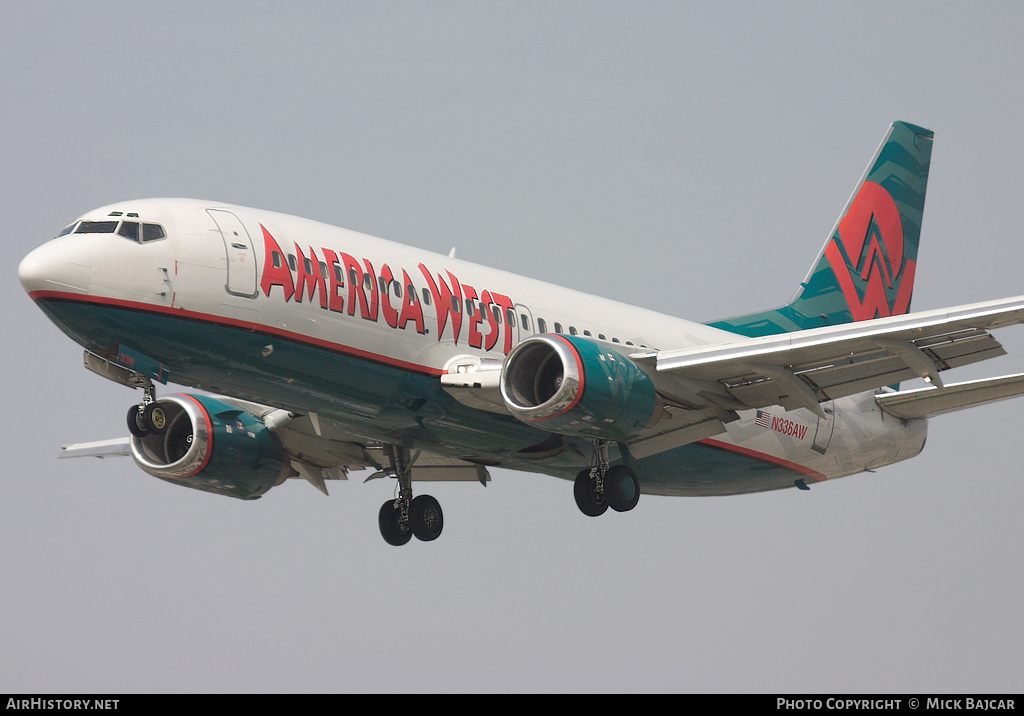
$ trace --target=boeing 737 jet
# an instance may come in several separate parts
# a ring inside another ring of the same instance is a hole
[[[781,307],[703,325],[297,217],[210,201],[171,198],[125,201],[89,211],[22,260],[18,275],[30,297],[60,329],[84,348],[85,367],[143,394],[127,411],[128,438],[64,446],[63,455],[129,455],[144,472],[172,483],[240,499],[254,499],[289,478],[303,478],[326,493],[326,482],[365,468],[397,481],[395,495],[379,511],[380,532],[390,545],[437,538],[443,529],[442,509],[434,497],[413,493],[420,480],[488,481],[492,465],[574,480],[575,503],[586,516],[634,509],[641,494],[695,496],[736,494],[807,486],[914,457],[924,447],[928,417],[1024,393],[1024,374],[960,383],[945,382],[944,371],[1005,354],[990,330],[1024,321],[1024,297],[910,313],[933,133],[900,121],[890,128],[793,299]],[[157,395],[157,386],[170,382],[203,392]],[[900,382],[923,377],[926,386],[901,390]]]

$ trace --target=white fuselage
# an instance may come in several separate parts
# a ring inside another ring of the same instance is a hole
[[[175,366],[175,355],[153,356],[172,365],[170,380],[298,410],[332,414],[321,393],[301,366],[294,366],[294,380],[304,388],[288,394],[289,368],[273,363],[274,350],[283,342],[293,342],[410,375],[436,379],[454,356],[502,359],[519,340],[535,333],[556,332],[620,344],[625,352],[676,349],[736,341],[734,333],[293,216],[218,203],[183,199],[155,199],[117,203],[88,213],[79,220],[96,222],[129,220],[160,225],[166,237],[144,242],[113,232],[66,234],[35,250],[21,265],[22,280],[34,300],[76,301],[205,326],[219,326],[260,336],[261,351],[240,352],[230,358],[241,376],[264,370],[275,391],[268,396],[251,382],[232,382],[229,368],[219,367],[224,379],[214,380],[201,370],[204,353],[194,345],[182,347],[191,364]],[[807,410],[784,411],[782,407],[740,413],[740,419],[727,424],[727,432],[700,442],[701,447],[789,470],[795,479],[820,480],[858,472],[914,456],[924,447],[925,421],[901,421],[882,413],[870,392],[824,404],[825,420]],[[772,489],[782,483],[715,490],[715,474],[698,471],[686,476],[644,483],[645,491],[679,494],[712,494]],[[91,350],[107,340],[133,341],[128,334],[118,340],[118,326],[72,328],[59,325]],[[376,437],[393,428],[385,415],[334,415],[349,428]],[[504,461],[511,466],[567,476],[568,465]],[[473,435],[476,452],[488,436]],[[454,454],[466,454],[465,445],[451,447]]]

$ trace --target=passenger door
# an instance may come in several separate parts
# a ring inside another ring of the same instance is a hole
[[[229,294],[250,298],[257,296],[257,272],[255,254],[251,238],[240,220],[230,211],[219,209],[206,209],[216,223],[223,239],[227,260],[227,277],[225,287]]]

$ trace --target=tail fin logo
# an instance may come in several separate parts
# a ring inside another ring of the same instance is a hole
[[[908,311],[912,292],[916,261],[906,259],[903,224],[899,209],[890,194],[879,184],[866,180],[838,226],[838,231],[826,249],[826,256],[849,308],[854,321],[904,314]]]

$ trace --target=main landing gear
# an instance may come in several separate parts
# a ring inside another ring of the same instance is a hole
[[[150,434],[162,434],[167,428],[167,417],[165,411],[155,400],[155,387],[148,380],[144,388],[144,395],[142,403],[131,407],[127,414],[127,426],[130,433],[135,437],[142,438]]]
[[[391,472],[399,481],[399,489],[397,497],[384,503],[379,512],[379,527],[384,540],[392,545],[399,546],[408,543],[413,536],[422,541],[431,541],[440,536],[443,526],[443,513],[437,500],[429,495],[412,496],[410,454],[408,449],[393,445],[387,445],[383,447],[388,457]]]
[[[574,494],[577,505],[583,514],[596,517],[602,515],[609,507],[618,512],[627,512],[637,505],[640,494],[640,487],[638,479],[634,471],[626,465],[609,466],[607,441],[595,440],[594,450],[591,467],[580,472],[575,479]]]

